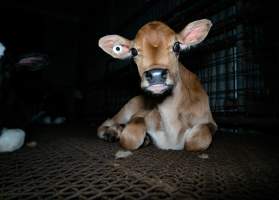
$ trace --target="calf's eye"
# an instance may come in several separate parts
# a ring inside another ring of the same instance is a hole
[[[179,53],[181,49],[180,47],[180,43],[179,42],[175,42],[173,46],[173,50],[175,53]]]
[[[138,54],[138,53],[137,49],[133,48],[130,49],[130,50],[133,57],[137,56]]]

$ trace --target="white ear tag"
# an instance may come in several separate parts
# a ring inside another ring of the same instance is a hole
[[[118,54],[122,53],[123,49],[124,48],[120,45],[116,45],[114,46],[113,47],[113,52],[117,54]]]

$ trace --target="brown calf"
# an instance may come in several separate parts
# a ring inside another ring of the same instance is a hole
[[[106,52],[115,58],[121,59],[133,57],[138,67],[139,74],[141,78],[141,88],[151,95],[133,97],[112,119],[107,119],[98,129],[98,137],[107,141],[118,140],[123,148],[133,150],[138,148],[144,144],[146,136],[149,135],[152,141],[158,148],[165,149],[173,149],[177,150],[184,149],[191,151],[198,151],[207,149],[211,143],[213,134],[216,130],[217,126],[212,117],[209,105],[208,97],[196,75],[185,68],[178,60],[179,52],[203,41],[207,35],[212,25],[209,20],[203,19],[188,24],[180,33],[176,33],[164,23],[156,21],[148,23],[141,28],[136,35],[135,39],[131,41],[115,34],[102,37],[99,41],[99,46]]]

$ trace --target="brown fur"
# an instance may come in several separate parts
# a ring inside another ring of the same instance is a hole
[[[202,124],[204,125],[201,125],[197,132],[191,137],[187,140],[186,141],[185,149],[189,151],[199,151],[207,149],[210,144],[212,140],[212,134],[208,134],[210,133],[210,129],[209,128],[206,124]]]
[[[144,118],[139,118],[132,119],[124,129],[121,134],[120,139],[120,145],[126,149],[132,150],[136,149],[140,147],[144,141],[145,136],[146,132],[146,127],[144,122]]]
[[[98,130],[99,137],[105,139],[104,136],[107,129],[112,129],[119,124],[127,124],[123,130],[117,129],[116,134],[120,141],[120,145],[125,148],[133,150],[139,148],[143,143],[146,135],[148,132],[156,146],[163,149],[185,149],[191,151],[195,151],[204,150],[209,147],[212,140],[212,135],[216,130],[217,126],[212,117],[208,101],[208,97],[196,75],[185,68],[178,60],[177,56],[172,49],[175,40],[180,42],[185,46],[189,45],[184,42],[189,40],[194,44],[201,42],[206,36],[211,26],[209,20],[199,20],[185,27],[181,34],[177,34],[165,24],[156,21],[148,23],[139,30],[134,41],[125,40],[125,46],[138,49],[138,56],[135,57],[135,61],[138,67],[139,74],[144,82],[144,72],[153,68],[162,68],[168,70],[168,80],[175,84],[171,95],[163,99],[151,98],[140,96],[135,97],[128,102],[113,118],[106,121],[102,124]],[[101,44],[107,44],[107,39],[102,38],[99,43],[100,47],[113,56],[117,58],[123,58],[128,55],[128,52],[124,51],[127,55],[116,55],[106,46]],[[105,37],[116,42],[123,41],[122,37],[113,35]]]

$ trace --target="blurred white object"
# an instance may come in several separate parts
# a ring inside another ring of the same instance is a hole
[[[0,58],[4,55],[5,47],[0,41]]]
[[[118,159],[127,157],[132,155],[133,153],[130,151],[122,150],[118,150],[120,151],[117,151],[115,155],[115,159]]]
[[[209,155],[205,153],[203,153],[197,156],[200,158],[203,159],[208,159],[209,157]]]
[[[62,124],[66,121],[65,117],[58,117],[56,118],[55,118],[53,123],[56,124]]]
[[[20,148],[21,148],[24,143],[25,137],[25,133],[23,130],[19,129],[3,129],[1,134],[0,135],[0,152],[11,152],[16,150]]]
[[[37,146],[37,142],[35,141],[30,141],[32,142],[28,142],[26,145],[27,147],[34,148]]]
[[[51,124],[51,117],[47,116],[43,119],[43,123],[46,124]]]

